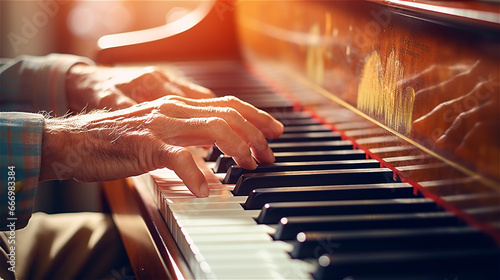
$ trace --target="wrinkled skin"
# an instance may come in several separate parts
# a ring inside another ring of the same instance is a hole
[[[92,68],[93,66],[79,66],[68,76],[68,104],[74,112],[99,108],[107,108],[113,110],[97,111],[86,114],[79,114],[66,118],[47,119],[44,127],[40,180],[71,179],[82,181],[105,181],[137,175],[160,168],[173,169],[195,196],[206,197],[209,193],[207,181],[197,166],[187,146],[207,146],[215,143],[225,154],[232,156],[239,165],[248,169],[253,169],[257,166],[255,161],[269,163],[274,161],[274,156],[267,143],[266,138],[276,138],[283,133],[283,125],[266,113],[234,97],[210,98],[214,94],[206,89],[182,80],[170,77],[156,69],[150,68],[134,70],[127,77],[119,73],[124,69],[102,68]]]

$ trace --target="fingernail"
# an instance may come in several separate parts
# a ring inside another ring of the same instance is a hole
[[[207,182],[205,182],[201,185],[200,189],[201,197],[208,197],[210,192],[209,186],[208,186]]]
[[[276,120],[276,131],[280,136],[283,133],[284,129],[284,125],[280,122]]]
[[[273,152],[269,146],[268,145],[267,153],[268,151],[268,155],[271,161],[273,162],[275,161],[275,157]]]
[[[252,160],[252,166],[253,166],[252,170],[257,168],[258,166],[257,162],[253,159]]]

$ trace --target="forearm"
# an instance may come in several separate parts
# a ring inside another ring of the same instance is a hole
[[[141,129],[142,121],[135,119],[128,119],[128,115],[123,111],[118,112],[97,112],[64,118],[46,119],[43,134],[42,155],[40,177],[40,181],[74,179],[80,181],[103,181],[117,179],[141,174],[154,169],[162,167],[160,164],[155,166],[148,164],[153,161],[148,158],[155,154],[152,142],[148,144],[141,142],[148,141],[148,137],[138,137],[137,134],[147,134]],[[144,157],[138,155],[138,150],[131,147],[135,145],[146,146],[143,153]],[[156,141],[159,148],[163,143]]]

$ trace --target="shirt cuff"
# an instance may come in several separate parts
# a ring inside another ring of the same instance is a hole
[[[27,76],[29,80],[24,81],[22,85],[23,91],[33,92],[35,108],[48,111],[57,116],[65,115],[68,111],[66,95],[66,74],[71,67],[76,64],[80,64],[95,65],[93,61],[87,58],[73,55],[63,54],[51,54],[44,57],[25,57],[22,72],[32,73]]]
[[[42,136],[44,124],[44,117],[40,114],[12,112],[7,113],[3,112],[0,115],[0,131],[2,136],[0,140],[0,163],[2,172],[0,173],[1,191],[1,204],[0,215],[2,218],[2,225],[6,225],[7,220],[14,222],[16,228],[21,228],[25,226],[30,218],[33,210],[34,201],[40,173],[41,154],[42,144]],[[9,201],[15,201],[14,208]]]

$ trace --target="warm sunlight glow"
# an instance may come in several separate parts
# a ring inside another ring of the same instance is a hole
[[[120,1],[107,2],[83,1],[77,3],[68,16],[67,22],[69,30],[78,37],[88,39],[97,38],[106,34],[122,32],[129,28],[131,21],[131,16],[129,11]]]
[[[169,16],[169,19],[178,18],[178,19],[161,26],[143,30],[110,35],[100,38],[98,42],[99,48],[103,49],[111,47],[123,46],[134,43],[135,44],[156,40],[160,38],[168,37],[185,31],[191,28],[207,15],[214,3],[213,1],[202,1],[198,8],[184,16],[179,18],[179,14]]]

